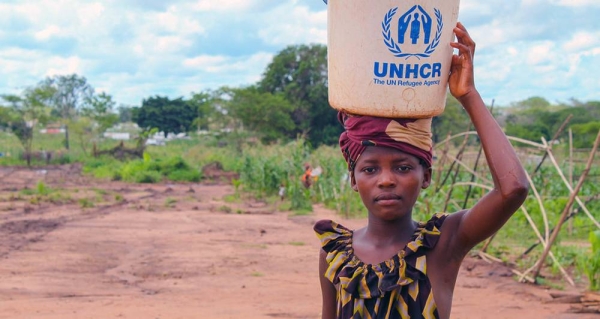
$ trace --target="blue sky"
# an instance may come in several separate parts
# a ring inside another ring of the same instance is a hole
[[[19,93],[25,88],[36,84],[47,76],[76,73],[85,77],[96,91],[110,93],[119,104],[140,105],[143,99],[156,94],[174,98],[227,85],[237,87],[255,83],[275,54],[290,44],[327,43],[327,6],[320,0],[110,0],[92,1],[70,0],[0,0],[0,94]],[[496,99],[496,105],[505,105],[534,96],[541,96],[554,103],[575,98],[582,101],[600,100],[600,0],[461,0],[459,18],[467,27],[477,43],[476,64],[476,84],[486,102]]]

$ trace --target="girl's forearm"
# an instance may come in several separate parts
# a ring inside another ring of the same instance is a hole
[[[501,128],[485,105],[478,91],[474,90],[459,99],[459,101],[468,113],[474,125],[479,137],[493,178],[495,189],[499,191],[505,198],[523,189],[528,189],[528,184],[527,179],[522,166],[511,144]]]

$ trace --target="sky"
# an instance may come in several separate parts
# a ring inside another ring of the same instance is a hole
[[[85,0],[0,0],[0,94],[18,94],[49,76],[74,74],[84,76],[97,92],[107,92],[118,104],[140,106],[143,99],[156,95],[188,98],[194,92],[215,90],[222,86],[241,87],[257,83],[274,56],[289,45],[327,43],[327,5],[320,0]],[[459,17],[477,44],[475,63],[476,85],[485,101],[504,106],[535,96],[543,97],[552,103],[569,102],[572,97],[580,101],[600,100],[600,0],[460,0]]]

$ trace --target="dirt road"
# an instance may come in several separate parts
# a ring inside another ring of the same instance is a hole
[[[206,318],[222,319],[227,318],[319,318],[320,293],[317,275],[318,243],[311,226],[319,219],[332,218],[350,227],[362,225],[365,220],[343,220],[327,209],[316,206],[312,215],[294,217],[290,213],[276,211],[269,205],[252,201],[226,202],[223,197],[234,192],[227,184],[184,184],[136,185],[111,182],[99,182],[80,176],[77,167],[50,167],[36,170],[1,168],[0,176],[0,318],[20,319],[117,318],[147,319]],[[547,291],[539,287],[516,283],[507,268],[468,258],[457,282],[452,319],[498,318],[599,318],[595,316],[566,313],[569,305],[543,303],[550,299]]]

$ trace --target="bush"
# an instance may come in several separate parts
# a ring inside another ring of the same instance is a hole
[[[141,160],[135,160],[125,164],[121,170],[121,177],[123,181],[132,182],[136,182],[140,173],[148,170],[147,164]]]
[[[578,265],[584,274],[588,277],[589,283],[589,289],[593,291],[600,291],[600,231],[596,231],[589,234],[589,240],[591,244],[592,253],[590,254],[583,255],[579,261]]]
[[[168,158],[163,160],[159,159],[151,159],[149,155],[145,155],[143,160],[133,160],[119,167],[112,165],[101,166],[92,170],[95,177],[109,177],[114,180],[121,180],[129,182],[144,183],[154,183],[166,179],[173,181],[199,182],[201,178],[201,174],[198,170],[193,168],[179,156]],[[96,163],[92,163],[92,166],[99,165]]]
[[[182,170],[190,170],[190,166],[179,156],[177,156],[168,159],[162,162],[160,166],[162,172],[168,172]]]
[[[133,182],[140,183],[156,183],[161,181],[163,176],[160,172],[149,170],[151,171],[140,171],[136,172],[133,176]]]
[[[196,182],[200,181],[201,177],[201,175],[200,171],[195,170],[191,169],[179,169],[168,173],[167,178],[172,181],[177,181]]]

